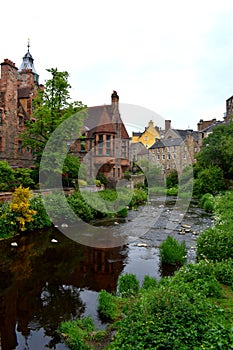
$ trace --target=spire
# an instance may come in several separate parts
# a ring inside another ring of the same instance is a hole
[[[38,82],[39,75],[37,73],[35,69],[34,64],[33,65],[34,60],[29,50],[30,46],[30,41],[28,38],[28,42],[27,47],[28,49],[26,54],[24,55],[22,63],[19,69],[19,73],[20,72],[24,69],[31,69],[33,74],[34,74],[34,81],[37,82]]]

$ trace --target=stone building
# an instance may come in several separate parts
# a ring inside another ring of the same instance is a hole
[[[160,132],[158,127],[156,126],[154,126],[154,124],[152,120],[150,120],[148,124],[148,127],[145,127],[145,130],[142,132],[133,132],[132,134],[132,138],[131,143],[140,143],[144,145],[147,149],[151,147],[154,143],[156,139],[160,139]]]
[[[162,168],[163,172],[166,174],[175,169],[180,175],[187,166],[192,164],[196,161],[195,157],[197,153],[200,149],[199,140],[199,132],[187,129],[188,130],[168,129],[165,134],[164,137],[154,143],[149,149],[149,157],[150,161]]]
[[[230,116],[233,116],[233,96],[232,96],[226,100],[226,119],[229,119]]]
[[[36,94],[36,92],[39,87],[39,77],[34,67],[33,58],[29,51],[29,43],[28,48],[19,70],[11,60],[6,59],[1,64],[0,93],[0,160],[5,160],[13,167],[31,167],[33,164],[33,159],[31,151],[23,148],[22,135],[25,129],[25,122],[30,119],[33,109],[32,101]]]
[[[77,140],[72,147],[72,152],[80,157],[87,166],[87,176],[95,179],[97,174],[103,174],[108,178],[121,179],[124,173],[129,167],[129,136],[120,114],[119,109],[119,97],[116,91],[112,92],[110,105],[102,105],[88,108],[87,110],[88,116],[84,122],[82,137]]]

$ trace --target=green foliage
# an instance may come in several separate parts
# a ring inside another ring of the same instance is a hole
[[[82,179],[78,179],[78,185],[81,186],[87,186],[87,182],[86,181]]]
[[[233,260],[232,258],[228,258],[228,259],[220,261],[215,263],[215,267],[214,270],[217,280],[225,285],[230,286],[233,290]]]
[[[26,168],[18,168],[14,170],[14,174],[16,181],[19,184],[17,185],[21,185],[25,188],[28,188],[32,189],[35,187],[35,183],[32,177],[33,170]]]
[[[101,184],[102,185],[106,186],[108,181],[105,175],[101,173],[98,173],[96,177],[96,181],[97,179]]]
[[[85,201],[81,195],[80,192],[75,192],[75,193],[68,197],[67,202],[68,200],[68,203],[76,215],[81,219],[87,222],[90,222],[94,217],[94,211]]]
[[[135,275],[127,273],[128,274],[122,275],[120,276],[118,280],[118,288],[119,294],[125,297],[131,296],[137,294],[137,293],[139,289],[139,283]]]
[[[230,226],[221,226],[210,228],[206,230],[198,237],[197,244],[197,256],[198,260],[207,258],[207,259],[215,261],[220,261],[224,259],[233,258],[233,224]]]
[[[174,238],[170,236],[168,236],[161,244],[159,247],[161,260],[162,262],[163,263],[175,265],[182,265],[185,263],[186,259],[186,246],[185,241],[184,241],[180,243]]]
[[[166,180],[166,185],[168,189],[172,188],[173,187],[177,187],[178,183],[178,174],[176,170],[173,170],[167,175]]]
[[[198,174],[197,172],[197,177],[194,182],[194,191],[195,195],[200,196],[206,193],[209,193],[214,195],[218,193],[225,188],[225,184],[223,175],[223,171],[220,167],[216,166],[210,166],[199,170]]]
[[[115,337],[112,342],[107,348],[116,350],[125,349],[173,349],[177,350],[200,349],[216,349],[221,348],[227,350],[233,346],[233,334],[229,322],[229,315],[207,299],[205,293],[201,293],[199,288],[192,289],[197,281],[200,287],[202,282],[209,277],[204,267],[200,267],[197,276],[193,276],[189,271],[184,279],[181,272],[177,273],[176,279],[167,279],[154,288],[145,289],[141,289],[136,299],[131,299],[131,303],[127,302],[124,312],[125,316],[121,321],[117,323],[117,331]],[[181,290],[186,283],[185,278],[190,285],[188,294],[187,292],[188,288]],[[201,275],[201,270],[204,270],[204,276]],[[192,285],[189,281],[190,277],[192,281]]]
[[[34,104],[33,123],[31,119],[27,123],[26,131],[23,135],[23,146],[31,149],[34,155],[36,168],[38,172],[40,162],[45,146],[53,133],[62,122],[66,121],[70,117],[76,114],[79,116],[72,120],[72,126],[75,131],[75,134],[78,135],[84,119],[86,115],[84,111],[86,107],[79,101],[71,102],[70,93],[70,89],[71,87],[68,81],[69,75],[67,71],[61,72],[56,69],[58,68],[52,68],[47,70],[51,75],[51,79],[47,80],[44,89],[38,90],[36,98],[34,100]],[[53,165],[54,174],[67,174],[73,178],[77,176],[78,166],[78,160],[70,154],[66,157],[64,164],[61,156],[61,153],[67,152],[67,142],[61,142],[64,140],[71,140],[73,137],[71,130],[66,125],[64,128],[61,137],[57,137],[56,144],[53,144],[53,149],[46,151],[46,159],[43,160],[43,171],[48,179],[52,181],[49,171]]]
[[[128,215],[128,208],[126,207],[117,212],[117,216],[119,217],[126,218]]]
[[[135,208],[140,205],[144,204],[147,200],[147,192],[142,189],[138,189],[134,190],[132,198],[130,202],[129,203],[129,208]]]
[[[206,230],[198,237],[197,244],[197,257],[199,260],[205,258],[215,261],[221,261],[229,258],[233,258],[233,216],[228,214],[233,212],[233,192],[229,191],[222,195],[218,195],[214,200],[214,210],[215,226]]]
[[[175,287],[175,290],[180,290],[180,292],[185,293],[191,298],[194,292],[200,295],[201,294],[206,297],[221,297],[222,293],[221,286],[216,277],[215,272],[215,268],[214,264],[205,261],[201,261],[197,264],[189,264],[181,268],[175,275],[171,282],[171,288]]]
[[[225,179],[233,179],[233,152],[232,148],[233,140],[233,123],[228,124],[224,124],[214,127],[212,133],[208,135],[208,137],[203,140],[203,145],[197,157],[197,171],[207,168],[216,167],[221,168],[223,175]],[[209,190],[207,192],[211,193]]]
[[[10,210],[9,203],[1,203],[0,206],[0,239],[10,237],[14,235],[15,221],[15,215]]]
[[[31,230],[38,229],[47,228],[52,226],[52,223],[47,213],[43,204],[42,197],[39,195],[35,195],[30,201],[30,208],[36,211],[36,213],[33,217],[33,221],[28,224],[28,229]]]
[[[0,191],[8,191],[13,189],[15,184],[15,178],[13,169],[12,169],[6,161],[0,161]]]
[[[87,345],[86,341],[89,337],[89,333],[94,331],[94,325],[93,320],[89,317],[87,317],[87,318],[75,320],[76,321],[71,321],[65,322],[61,324],[58,330],[61,334],[62,333],[65,338],[67,343],[70,347],[73,350],[87,350],[92,348]]]
[[[143,284],[143,288],[146,289],[154,288],[157,287],[158,283],[156,279],[156,278],[148,276],[147,274],[144,278]]]
[[[177,196],[178,194],[178,188],[176,187],[172,187],[168,188],[166,192],[168,196]]]
[[[200,207],[204,209],[207,212],[213,212],[214,208],[214,196],[212,194],[208,193],[207,193],[203,195],[200,199],[199,203]]]
[[[111,294],[104,290],[103,290],[99,292],[98,299],[98,310],[101,316],[110,321],[114,321],[116,320],[120,317],[121,313],[119,306],[119,298]]]

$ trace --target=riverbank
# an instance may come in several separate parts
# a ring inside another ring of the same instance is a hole
[[[59,329],[65,336],[66,342],[74,349],[109,349],[119,350],[123,348],[128,349],[136,348],[140,349],[151,348],[158,349],[162,348],[179,349],[198,349],[211,348],[228,350],[233,348],[233,234],[232,230],[233,224],[233,219],[229,214],[229,210],[233,212],[233,192],[229,192],[214,198],[214,211],[215,225],[202,233],[198,239],[197,246],[197,256],[199,261],[182,267],[173,278],[163,278],[159,282],[149,277],[145,277],[141,289],[135,287],[135,282],[131,275],[126,274],[125,291],[121,291],[119,278],[115,294],[103,293],[99,295],[99,312],[111,321],[105,332],[97,332],[89,319],[90,330],[84,325],[85,321],[77,321],[62,324]],[[134,283],[130,284],[133,279]]]
[[[98,308],[98,293],[104,289],[111,293],[116,292],[118,276],[128,273],[135,273],[141,287],[146,274],[158,280],[163,276],[174,272],[169,271],[161,266],[157,244],[153,245],[151,240],[146,240],[146,233],[143,235],[142,224],[147,233],[150,212],[156,212],[159,205],[164,205],[159,209],[164,217],[164,227],[166,227],[168,217],[176,202],[176,198],[156,197],[156,201],[129,211],[129,216],[117,221],[113,218],[97,220],[100,229],[105,228],[113,237],[128,237],[125,244],[110,248],[95,247],[82,245],[63,234],[56,228],[52,228],[27,232],[7,240],[0,241],[0,282],[0,316],[3,321],[1,325],[1,339],[12,344],[17,340],[16,350],[22,350],[26,340],[28,350],[46,348],[54,344],[58,350],[67,350],[68,348],[57,334],[56,330],[61,322],[89,316],[93,318],[95,326],[99,329],[106,328],[106,323],[99,317]],[[184,217],[185,223],[192,225],[200,223],[200,231],[212,218],[199,208],[194,200],[190,205]],[[176,236],[187,240],[188,247],[197,244],[195,240],[189,241],[189,239],[198,238],[189,231],[186,236],[175,231]],[[157,235],[166,238],[163,229],[158,227]],[[138,224],[136,220],[141,218],[140,230],[137,230]],[[156,220],[154,216],[151,225],[156,225]],[[135,230],[136,236],[132,233],[131,228]],[[80,228],[77,232],[81,235]],[[14,242],[18,244],[12,246]],[[98,237],[94,240],[98,241]]]

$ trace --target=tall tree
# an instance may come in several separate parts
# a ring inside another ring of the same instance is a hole
[[[233,147],[232,149],[233,141],[233,121],[228,124],[223,124],[215,127],[212,132],[207,138],[203,140],[203,145],[201,150],[197,156],[197,164],[195,167],[195,173],[204,168],[207,168],[213,166],[217,166],[222,169],[224,178],[229,179],[233,179]]]
[[[70,92],[71,87],[68,81],[69,75],[67,71],[61,72],[56,69],[58,68],[52,68],[47,70],[51,75],[51,79],[47,80],[45,86],[41,89],[38,90],[37,95],[33,102],[34,104],[34,112],[31,120],[26,123],[26,130],[23,136],[23,141],[24,147],[29,147],[33,152],[35,160],[35,164],[38,170],[44,149],[51,136],[58,126],[72,116],[76,114],[78,117],[72,120],[73,126],[72,124],[73,136],[74,138],[80,134],[80,130],[83,124],[83,121],[86,116],[86,111],[85,113],[86,106],[79,101],[71,101]],[[58,172],[61,172],[59,161],[58,163],[58,156],[53,165],[58,168]],[[69,141],[71,136],[69,131],[67,134],[67,144],[63,147],[67,147]],[[68,161],[66,161],[66,167],[69,166]],[[72,159],[72,164],[73,166],[74,159]],[[77,157],[75,162],[78,162]],[[64,128],[64,134],[66,131]],[[71,159],[70,154],[69,157]]]

